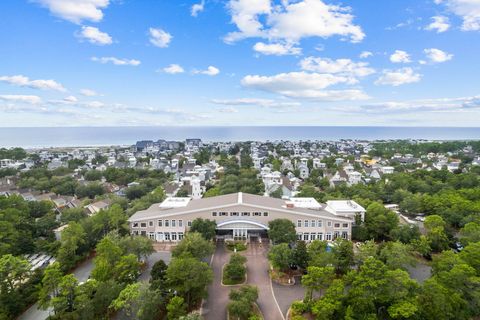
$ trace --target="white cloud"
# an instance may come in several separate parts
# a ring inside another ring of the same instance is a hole
[[[68,103],[74,103],[78,102],[78,99],[74,96],[68,96],[63,99],[63,100]]]
[[[272,43],[268,44],[261,42],[257,42],[253,47],[254,50],[262,54],[267,55],[275,55],[279,56],[286,55],[299,55],[301,52],[301,48],[293,46],[295,45],[286,43],[285,44],[279,43]]]
[[[121,59],[114,57],[92,57],[91,60],[97,62],[104,64],[111,63],[115,65],[119,65],[136,66],[140,65],[142,63],[138,60],[134,59]]]
[[[37,89],[47,90],[66,91],[66,89],[59,83],[53,80],[45,80],[41,79],[37,80],[31,80],[27,77],[22,75],[15,75],[13,76],[0,76],[0,81],[9,83],[10,84],[23,87],[27,87]]]
[[[102,20],[103,16],[102,10],[108,7],[110,0],[32,0],[49,9],[52,14],[63,19],[79,24],[83,20],[87,20],[97,22]]]
[[[230,107],[223,107],[225,108],[220,108],[216,109],[218,112],[223,113],[238,113],[238,110],[236,108]]]
[[[462,30],[467,31],[480,31],[480,1],[476,0],[435,0],[435,3],[440,4],[444,4],[452,12],[463,19]]]
[[[375,82],[375,84],[380,85],[386,85],[399,86],[404,84],[413,83],[420,81],[422,75],[415,73],[412,68],[407,67],[396,70],[384,70],[382,74]]]
[[[177,64],[170,64],[170,65],[162,69],[163,72],[170,74],[176,74],[183,73],[184,71],[183,67]]]
[[[221,71],[217,68],[213,66],[209,66],[206,70],[193,70],[193,73],[196,74],[202,74],[210,76],[215,76],[219,74],[220,72]]]
[[[165,31],[161,29],[157,28],[150,28],[149,30],[150,38],[150,42],[154,45],[161,48],[165,48],[168,47],[170,42],[173,37],[172,35]]]
[[[283,101],[278,101],[270,99],[252,98],[241,98],[237,99],[212,99],[212,103],[223,105],[232,106],[259,106],[269,108],[295,108],[301,105],[299,102]]]
[[[82,104],[82,105],[86,107],[91,108],[97,109],[105,106],[105,104],[99,101],[93,101],[89,102],[86,102]]]
[[[32,104],[38,104],[42,101],[40,97],[33,95],[0,95],[0,100],[2,100],[10,102],[14,102]]]
[[[400,50],[396,50],[390,57],[390,61],[394,63],[410,63],[411,61],[410,56],[407,52]]]
[[[113,42],[111,37],[106,33],[99,30],[98,28],[89,26],[82,26],[82,29],[78,37],[81,38],[85,39],[91,43],[99,45],[109,45]]]
[[[225,38],[225,42],[232,42],[246,38],[253,37],[257,37],[266,38],[270,40],[283,40],[289,43],[295,43],[303,38],[312,37],[328,38],[335,35],[338,35],[353,42],[360,42],[365,36],[360,26],[356,25],[352,22],[354,17],[350,12],[350,8],[337,5],[328,5],[320,0],[306,0],[293,2],[283,1],[281,5],[272,6],[271,0],[230,0],[228,6],[232,19],[239,31],[229,33]]]
[[[432,31],[436,31],[437,33],[441,33],[447,31],[450,27],[450,25],[448,17],[442,16],[435,16],[431,18],[433,20],[429,25],[424,28],[427,30]]]
[[[193,4],[191,8],[191,16],[196,17],[198,16],[198,13],[202,12],[204,9],[205,1],[203,0],[199,3]]]
[[[296,98],[305,98],[309,99],[334,101],[339,100],[351,100],[366,99],[369,97],[360,90],[353,89],[351,90],[323,90],[326,88],[336,84],[349,83],[350,79],[347,77],[339,75],[301,72],[291,72],[289,73],[283,73],[272,76],[248,75],[243,78],[241,82],[242,86],[260,90],[280,94],[287,97]]]
[[[90,89],[81,89],[80,92],[82,95],[87,96],[89,97],[98,95],[99,94],[95,91]]]
[[[453,54],[450,54],[443,51],[439,49],[433,48],[429,48],[431,49],[425,49],[424,52],[426,56],[430,61],[432,63],[442,63],[450,60],[453,58]]]
[[[321,73],[338,74],[350,78],[348,82],[350,83],[354,83],[358,82],[357,77],[364,77],[372,74],[376,71],[372,68],[370,68],[368,62],[354,62],[349,59],[341,59],[333,60],[328,58],[312,57],[308,57],[301,60],[300,65],[303,70]]]
[[[373,53],[369,51],[363,51],[359,56],[359,58],[364,59],[369,58],[367,57],[373,56]]]

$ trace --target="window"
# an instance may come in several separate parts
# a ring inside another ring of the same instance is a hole
[[[138,222],[134,222],[132,225],[133,228],[137,228],[138,226]]]
[[[340,234],[338,231],[335,231],[333,237],[334,240],[338,238]]]
[[[317,226],[320,227],[324,226],[323,225],[323,221],[322,220],[318,220],[317,222]]]
[[[315,220],[311,220],[311,227],[315,227],[316,221]]]
[[[302,221],[301,220],[297,220],[297,227],[301,227],[302,223]]]
[[[250,216],[250,212],[242,212],[241,215],[244,216]]]
[[[264,212],[263,215],[264,216],[268,216],[268,212]]]
[[[212,216],[217,216],[217,212],[212,212]]]
[[[298,233],[297,236],[297,240],[302,240],[302,233]]]
[[[309,224],[308,220],[304,220],[304,227],[308,227],[308,222]]]
[[[313,241],[316,239],[316,234],[315,233],[311,233],[310,236],[310,240]]]
[[[334,226],[334,228],[340,228],[340,223],[335,223]]]
[[[328,227],[331,227],[332,226],[332,222],[330,221],[328,221],[327,224]]]
[[[342,227],[343,225],[343,228],[348,228],[348,223],[343,223]]]
[[[227,212],[219,212],[219,216],[227,216]]]
[[[140,234],[142,235],[140,236],[146,236],[146,231],[142,230]]]
[[[178,235],[178,240],[181,241],[182,240],[184,235],[183,232],[179,232]]]
[[[304,233],[303,235],[303,239],[304,241],[308,241],[309,239],[309,233]]]
[[[166,220],[164,221],[165,227],[169,227],[169,220]]]
[[[348,239],[348,233],[345,231],[343,231],[342,234],[342,238],[344,239]]]
[[[192,221],[187,221],[187,226],[190,227],[192,226]]]
[[[157,241],[164,241],[164,236],[163,232],[158,232],[157,235]]]
[[[237,212],[232,212],[231,211],[230,216],[239,216],[239,213]]]
[[[167,232],[165,234],[165,241],[170,241],[170,234],[171,233]]]
[[[179,227],[183,227],[183,220],[178,220],[178,225]]]
[[[325,240],[330,241],[332,240],[332,234],[331,233],[327,233],[325,236]]]
[[[146,223],[144,222],[143,222],[139,225],[143,228],[147,227],[146,226]]]
[[[261,212],[254,212],[253,215],[256,216],[261,216]]]
[[[133,233],[133,235],[138,235],[138,230],[134,230]]]
[[[172,227],[176,227],[176,220],[171,220],[171,225]]]
[[[149,221],[149,227],[153,227],[153,221]]]
[[[323,233],[318,233],[318,240],[323,240]]]
[[[163,226],[163,221],[162,220],[158,220],[158,226],[161,227]]]
[[[149,238],[153,240],[155,240],[155,233],[153,232],[149,232]]]
[[[172,234],[171,232],[171,239],[172,241],[176,241],[177,239],[177,233],[173,232]]]

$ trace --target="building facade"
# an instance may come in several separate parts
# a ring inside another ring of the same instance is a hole
[[[217,235],[223,237],[237,239],[246,239],[265,235],[268,230],[268,223],[275,219],[288,219],[295,223],[298,239],[306,241],[321,240],[331,241],[337,238],[351,239],[352,226],[357,215],[363,219],[365,209],[353,201],[331,201],[327,204],[321,204],[312,198],[292,198],[288,200],[279,199],[243,193],[231,194],[194,200],[187,198],[168,198],[160,204],[155,204],[146,210],[139,211],[129,218],[130,231],[134,235],[140,235],[147,236],[156,241],[180,241],[191,226],[192,221],[199,218],[215,220],[217,224]]]

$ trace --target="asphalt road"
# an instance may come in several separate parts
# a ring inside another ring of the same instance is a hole
[[[17,318],[20,320],[42,320],[46,319],[53,310],[43,310],[39,309],[38,303],[35,303],[21,315]],[[75,269],[73,273],[79,282],[85,282],[88,278],[94,266],[93,262],[93,258],[89,258],[81,264]]]

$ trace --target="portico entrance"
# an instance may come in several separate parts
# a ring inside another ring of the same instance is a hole
[[[243,219],[241,220],[229,220],[220,222],[217,226],[217,238],[222,239],[247,240],[253,237],[258,239],[260,236],[265,234],[269,227],[263,224],[256,221]]]

